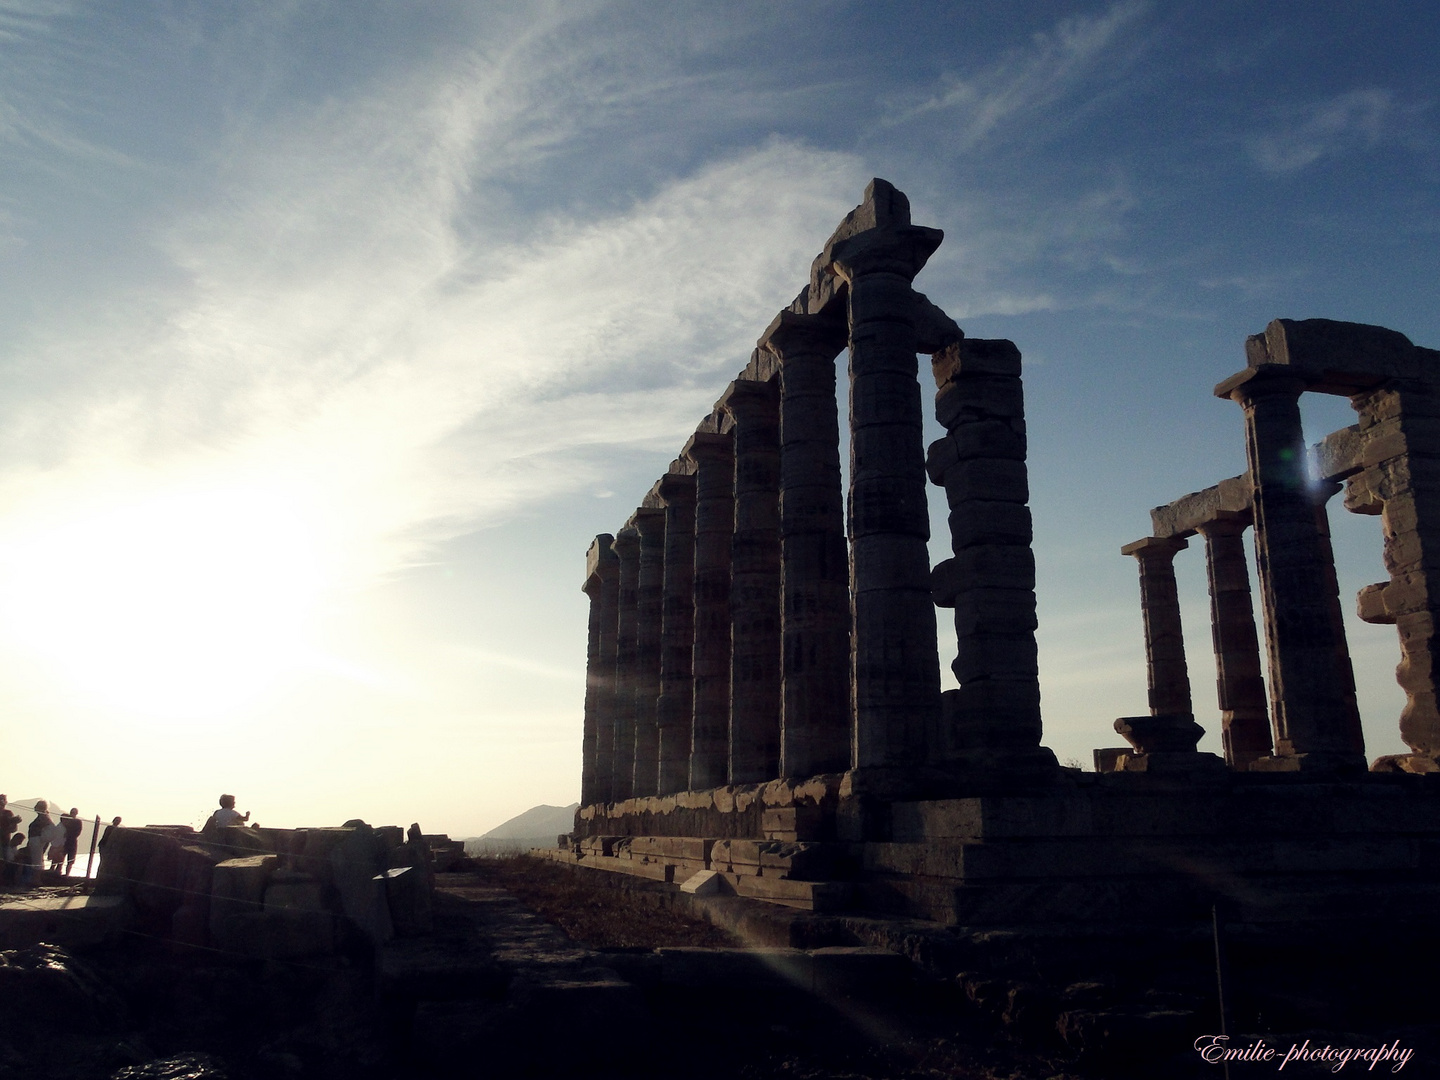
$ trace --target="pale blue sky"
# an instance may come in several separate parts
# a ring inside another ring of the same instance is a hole
[[[1117,549],[1148,532],[1147,508],[1243,470],[1239,409],[1211,397],[1212,385],[1243,365],[1242,340],[1277,315],[1379,322],[1437,346],[1437,23],[1427,4],[1280,3],[736,4],[469,3],[131,3],[0,0],[0,686],[8,731],[2,787],[129,820],[201,820],[224,789],[270,824],[409,820],[468,836],[537,803],[577,797],[586,606],[578,590],[589,537],[618,527],[799,285],[819,244],[877,174],[908,192],[917,222],[945,229],[947,241],[916,284],[975,336],[1013,338],[1026,356],[1047,741],[1065,758],[1116,742],[1110,722],[1146,706],[1135,568]],[[1393,630],[1351,626],[1371,755],[1398,750]],[[1200,551],[1180,559],[1198,719],[1216,727]],[[1344,517],[1335,505],[1344,599],[1382,575],[1377,522]],[[1312,438],[1350,421],[1343,401],[1311,407]]]

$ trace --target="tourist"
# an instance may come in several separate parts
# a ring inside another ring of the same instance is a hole
[[[63,874],[69,876],[76,860],[78,853],[78,842],[83,829],[83,825],[78,816],[78,808],[72,807],[66,815],[62,815],[59,823],[64,831],[63,845],[64,867]]]
[[[211,814],[202,828],[202,833],[237,825],[247,822],[251,816],[249,810],[242,815],[235,809],[235,796],[227,794],[222,794],[219,799],[219,809]]]
[[[3,855],[3,875],[0,875],[0,883],[7,887],[13,887],[19,883],[22,869],[21,860],[24,854],[22,846],[25,838],[23,834],[16,832],[8,838],[4,846]]]
[[[110,839],[112,832],[120,827],[122,820],[121,816],[117,815],[106,828],[99,841],[98,840],[97,851],[103,854],[105,848]]]
[[[38,800],[34,805],[35,815],[27,829],[28,842],[25,850],[28,856],[24,884],[34,884],[44,867],[45,850],[48,842],[47,833],[54,828],[54,822],[48,812],[48,803],[44,800]]]
[[[10,847],[11,838],[20,822],[19,815],[8,809],[7,796],[0,793],[0,844],[3,844],[4,849],[7,853]]]

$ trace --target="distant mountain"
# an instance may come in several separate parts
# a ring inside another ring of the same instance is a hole
[[[505,822],[480,837],[473,837],[465,840],[466,853],[470,855],[494,855],[527,850],[534,847],[553,847],[559,835],[573,831],[575,814],[579,803],[565,807],[544,805],[536,806]]]

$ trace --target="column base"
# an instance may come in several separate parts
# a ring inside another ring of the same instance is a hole
[[[1195,751],[1183,752],[1132,753],[1115,756],[1112,771],[1129,773],[1142,772],[1151,774],[1180,775],[1188,777],[1223,776],[1229,771],[1224,760],[1217,755]]]

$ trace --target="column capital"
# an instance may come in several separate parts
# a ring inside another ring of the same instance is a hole
[[[1121,550],[1121,555],[1133,555],[1143,563],[1154,560],[1170,561],[1179,551],[1188,548],[1188,540],[1180,537],[1152,537],[1144,538],[1123,546]]]
[[[1213,517],[1195,524],[1195,531],[1205,538],[1240,535],[1253,524],[1253,511],[1248,509],[1240,511],[1217,511]]]
[[[699,465],[710,462],[718,462],[733,455],[733,434],[729,432],[721,433],[698,431],[691,435],[682,449],[682,455]]]
[[[697,479],[693,473],[667,473],[656,483],[656,494],[668,505],[685,502],[694,502],[696,495]]]
[[[640,545],[640,532],[633,524],[629,523],[616,534],[611,550],[622,560],[637,557]]]
[[[912,225],[892,228],[871,230],[836,242],[829,252],[828,271],[846,282],[852,282],[856,277],[872,273],[889,273],[913,280],[943,240],[943,230]]]
[[[636,510],[631,519],[639,538],[643,542],[650,541],[663,536],[665,524],[665,512],[663,508],[655,507],[641,507]]]
[[[1242,405],[1260,397],[1288,396],[1297,399],[1308,387],[1307,381],[1290,366],[1282,364],[1260,364],[1246,369],[1217,384],[1214,390],[1215,396],[1233,400]]]
[[[737,380],[731,383],[717,403],[719,407],[728,411],[739,421],[743,419],[763,419],[774,415],[779,402],[779,388],[775,381]]]
[[[619,560],[613,549],[615,537],[605,532],[596,536],[587,552],[586,561],[586,577],[581,591],[588,593],[600,583],[602,579],[611,575],[617,571]]]
[[[782,359],[799,355],[823,355],[833,359],[847,346],[847,328],[844,321],[815,315],[801,314],[786,309],[779,312],[758,341],[759,348],[768,350]]]

